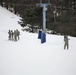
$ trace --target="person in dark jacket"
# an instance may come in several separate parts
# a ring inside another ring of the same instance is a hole
[[[69,41],[67,40],[69,40],[67,35],[64,35],[64,48],[65,50],[67,46],[67,50],[69,47]]]

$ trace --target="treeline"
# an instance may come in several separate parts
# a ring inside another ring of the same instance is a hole
[[[19,22],[22,27],[24,27],[28,24],[30,24],[32,29],[31,33],[32,32],[35,32],[33,31],[35,26],[39,27],[37,28],[42,28],[42,8],[37,6],[36,4],[41,2],[45,3],[49,3],[50,1],[50,5],[47,7],[48,11],[47,9],[47,14],[46,18],[47,17],[46,21],[47,25],[47,29],[53,30],[53,34],[55,31],[55,33],[63,35],[63,34],[67,34],[72,36],[76,36],[76,1],[74,0],[0,0],[0,5],[3,6],[4,6],[8,9],[9,7],[14,8],[14,13],[16,14],[20,14],[20,15],[22,18],[20,22]]]

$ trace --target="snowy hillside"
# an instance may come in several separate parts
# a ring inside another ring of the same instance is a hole
[[[76,75],[76,38],[74,37],[70,37],[69,35],[69,49],[64,50],[64,45],[63,36],[51,35],[46,34],[46,43],[42,44],[41,43],[40,39],[37,39],[38,35],[39,34],[36,34],[24,32],[21,31],[21,28],[17,21],[19,20],[19,17],[15,15],[7,10],[1,7],[0,8],[0,75]],[[16,42],[8,40],[8,31],[9,29],[13,30],[18,29],[19,29],[19,30],[21,34],[20,36],[20,40],[19,40]]]

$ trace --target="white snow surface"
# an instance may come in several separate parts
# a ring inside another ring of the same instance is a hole
[[[17,21],[19,21],[20,17],[17,16],[12,13],[4,8],[3,9],[0,5],[0,75],[76,75],[76,38],[74,37],[69,36],[69,47],[68,51],[66,48],[64,51],[64,42],[63,38],[65,37],[58,35],[52,35],[46,34],[46,43],[42,44],[41,45],[41,41],[42,40],[38,39],[38,34],[34,33],[30,33],[21,31],[21,27],[18,23]],[[8,39],[8,31],[9,29],[13,30],[17,29],[19,30],[21,34],[20,36],[20,40],[16,41],[18,42],[10,41]]]

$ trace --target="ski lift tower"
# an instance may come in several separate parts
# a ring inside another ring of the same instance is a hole
[[[42,0],[40,2],[40,3],[37,4],[37,6],[39,6],[43,8],[43,12],[42,10],[43,14],[43,27],[42,31],[38,31],[40,32],[38,38],[41,39],[41,43],[47,42],[46,41],[46,16],[47,6],[50,5],[50,0],[49,1],[49,3],[43,3]]]

